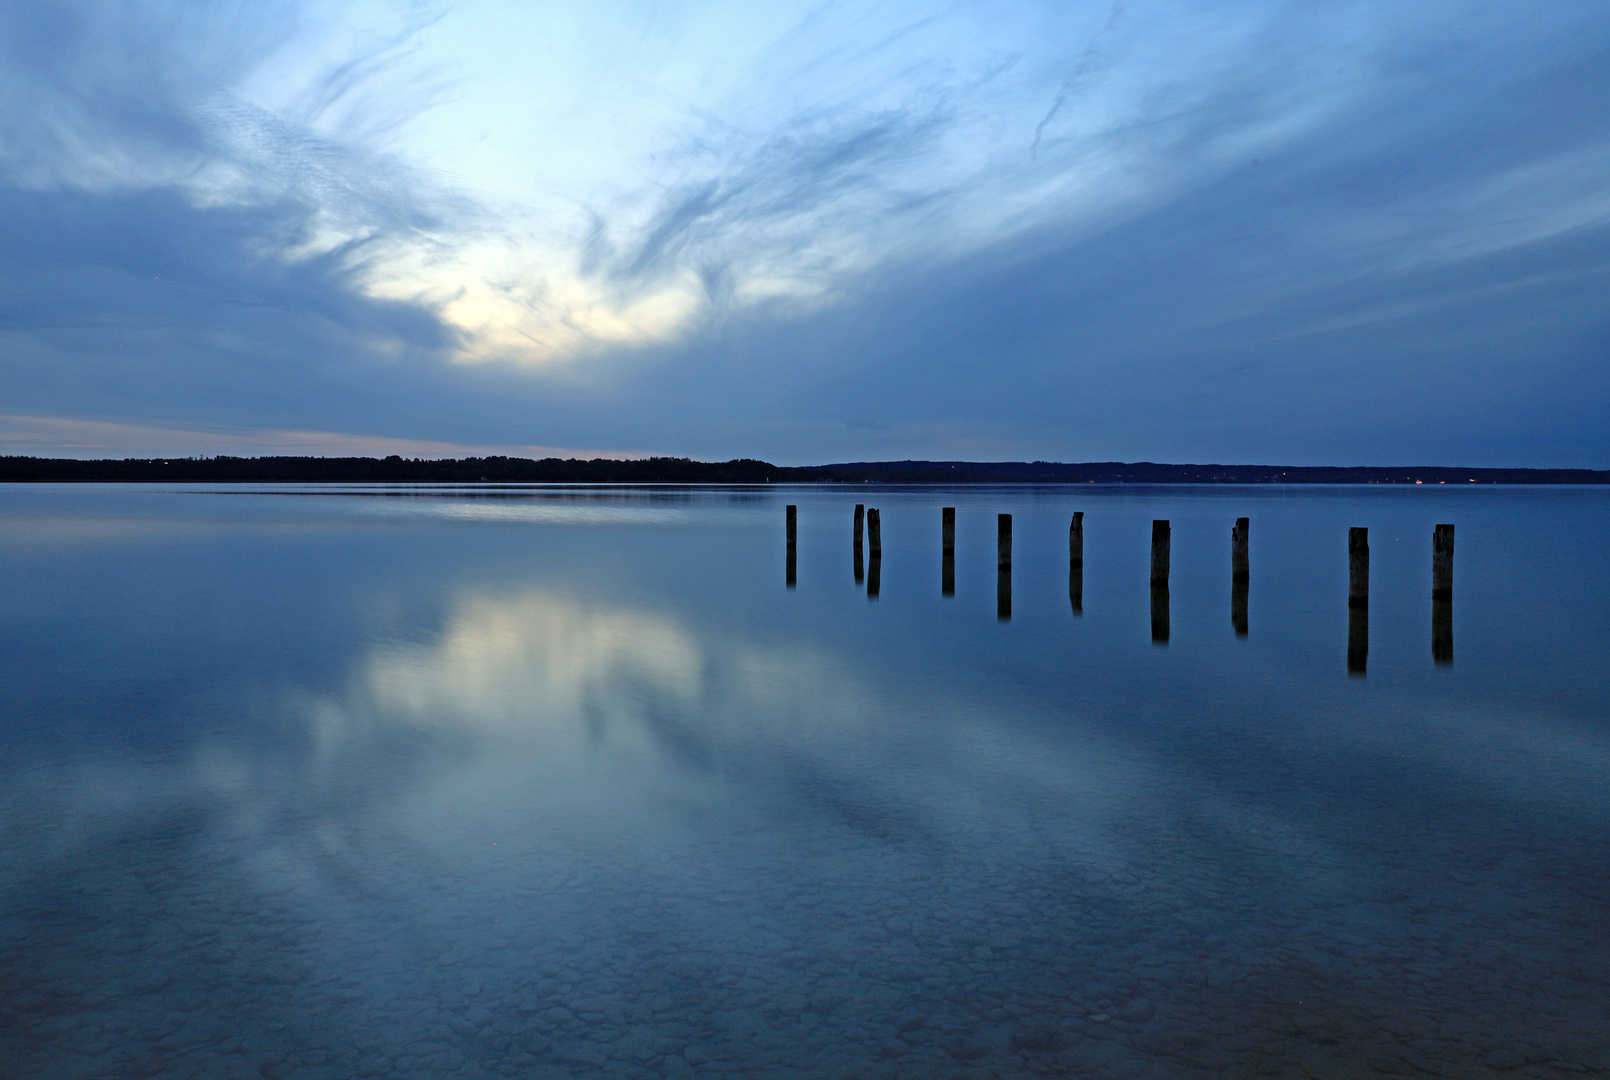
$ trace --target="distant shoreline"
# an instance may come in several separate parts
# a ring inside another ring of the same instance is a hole
[[[524,483],[679,484],[858,483],[938,484],[1030,483],[1037,484],[1371,484],[1411,486],[1417,484],[1610,485],[1610,470],[1446,467],[1436,466],[1356,467],[1095,462],[1089,463],[920,461],[861,462],[789,467],[748,459],[706,463],[683,458],[611,459],[530,459],[503,457],[443,459],[292,457],[237,457],[120,459],[85,459],[0,456],[0,483],[80,482],[87,483]]]

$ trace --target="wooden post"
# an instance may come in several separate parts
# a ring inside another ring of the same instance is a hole
[[[1349,567],[1349,582],[1348,603],[1350,607],[1367,607],[1369,595],[1369,550],[1367,538],[1368,528],[1358,527],[1350,527],[1348,539]]]
[[[1454,524],[1437,524],[1434,529],[1433,542],[1433,579],[1432,596],[1434,600],[1452,601],[1453,587]]]
[[[865,516],[867,536],[869,548],[869,559],[867,571],[867,594],[869,599],[875,599],[879,596],[881,580],[881,527],[879,510],[875,508],[868,508]]]
[[[1163,519],[1154,519],[1152,526],[1150,583],[1151,633],[1153,644],[1167,644],[1170,635],[1169,600],[1169,588],[1171,534],[1170,521]]]
[[[794,588],[797,581],[797,505],[790,504],[785,507],[786,535],[786,557],[785,580],[787,588]]]
[[[1074,512],[1070,520],[1069,537],[1069,596],[1071,608],[1076,615],[1082,613],[1083,547],[1083,530],[1082,526],[1083,512]]]
[[[1231,534],[1232,592],[1232,625],[1236,637],[1246,637],[1248,633],[1248,603],[1250,572],[1248,548],[1249,534],[1249,517],[1236,518]]]
[[[1440,523],[1435,526],[1433,537],[1433,584],[1432,591],[1433,605],[1432,648],[1434,664],[1442,665],[1451,664],[1453,659],[1453,569],[1455,525],[1446,523]]]
[[[853,546],[853,563],[854,581],[856,585],[861,585],[864,580],[863,555],[863,536],[864,504],[856,504],[854,511]]]
[[[955,596],[955,507],[942,507],[942,596]]]
[[[1168,586],[1170,567],[1170,524],[1168,520],[1154,520],[1152,524],[1151,563],[1150,583],[1153,587]]]
[[[1347,668],[1349,675],[1362,676],[1366,675],[1369,636],[1367,603],[1349,607],[1348,643],[1347,652]]]
[[[997,612],[999,621],[1009,621],[1011,617],[1012,527],[1012,514],[998,514],[998,541]]]

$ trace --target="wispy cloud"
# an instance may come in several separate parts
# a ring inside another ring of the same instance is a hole
[[[339,432],[258,429],[225,427],[179,428],[92,421],[59,417],[0,415],[0,455],[84,458],[305,455],[382,457],[395,454],[413,458],[436,459],[497,455],[532,458],[634,459],[649,456],[638,452],[615,450],[589,450],[533,445],[477,445],[391,437],[353,435]]]

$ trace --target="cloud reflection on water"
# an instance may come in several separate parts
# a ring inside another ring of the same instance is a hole
[[[504,594],[471,589],[457,596],[433,640],[382,643],[354,662],[345,690],[304,704],[317,759],[327,774],[384,746],[404,747],[386,787],[418,832],[437,832],[441,813],[468,815],[478,829],[519,820],[538,833],[560,818],[586,817],[595,827],[639,835],[679,822],[699,830],[816,820],[824,830],[847,826],[883,841],[968,846],[1013,836],[1027,803],[1051,801],[1069,810],[1065,829],[1051,844],[1082,861],[1122,863],[1109,827],[1114,818],[1140,812],[1135,793],[1145,788],[1143,759],[1092,731],[1072,738],[1065,718],[1053,743],[1010,713],[903,684],[878,685],[852,660],[813,643],[746,640],[698,630],[667,612],[583,601],[533,587]]]

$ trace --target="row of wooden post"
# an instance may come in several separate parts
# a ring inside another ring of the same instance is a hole
[[[1349,579],[1348,671],[1361,675],[1366,671],[1368,647],[1369,550],[1367,527],[1352,527],[1348,539]],[[1452,661],[1452,590],[1454,525],[1436,524],[1433,536],[1433,658],[1438,664]],[[1152,640],[1163,644],[1169,640],[1169,584],[1171,541],[1170,521],[1161,518],[1152,522],[1150,575]],[[869,599],[879,596],[882,549],[879,509],[855,504],[853,524],[854,575],[857,585],[865,583]],[[1239,517],[1231,530],[1232,624],[1237,637],[1248,635],[1247,603],[1250,580],[1249,517]],[[1012,514],[998,514],[997,547],[997,616],[1003,622],[1011,619]],[[1069,525],[1069,594],[1073,611],[1082,613],[1083,544],[1083,512],[1074,512]],[[941,508],[942,557],[942,596],[955,594],[955,507]],[[786,506],[787,565],[786,582],[791,589],[796,583],[797,551],[797,506]],[[863,530],[870,559],[863,568]]]
[[[1432,650],[1434,663],[1451,664],[1453,655],[1452,595],[1455,528],[1453,524],[1438,523],[1433,532],[1432,597]],[[1356,676],[1365,674],[1367,667],[1368,642],[1369,558],[1368,529],[1353,526],[1349,531],[1349,603],[1348,671]]]

